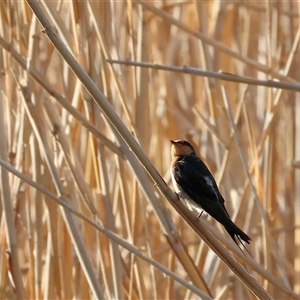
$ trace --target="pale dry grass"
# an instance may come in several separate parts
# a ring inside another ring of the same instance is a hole
[[[0,56],[1,74],[0,130],[1,198],[0,248],[0,299],[113,299],[210,299],[254,299],[255,295],[261,299],[300,299],[300,241],[299,126],[299,94],[299,3],[266,1],[253,3],[209,1],[180,2],[110,1],[39,1],[40,11],[35,1],[9,1],[1,2]],[[244,257],[221,227],[209,217],[201,217],[201,222],[179,202],[163,180],[170,186],[170,138],[190,140],[216,177],[233,219],[253,240],[248,248],[254,258]],[[154,63],[133,66],[135,61]]]

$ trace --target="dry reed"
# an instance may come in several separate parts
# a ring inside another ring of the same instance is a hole
[[[0,56],[1,76],[0,129],[1,200],[0,247],[0,299],[112,299],[254,299],[300,299],[300,228],[299,141],[299,41],[299,2],[266,2],[251,4],[245,2],[199,1],[187,2],[157,1],[153,3],[144,1],[9,1],[1,2]],[[248,248],[254,259],[243,255],[220,226],[209,217],[202,217],[199,223],[170,190],[170,138],[190,140],[216,177],[233,220],[253,238]]]

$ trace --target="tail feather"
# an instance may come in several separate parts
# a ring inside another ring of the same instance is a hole
[[[235,238],[236,236],[239,240],[240,239],[249,244],[250,244],[250,242],[251,238],[238,227],[232,222],[231,223],[225,226],[224,227],[235,243],[238,244]]]

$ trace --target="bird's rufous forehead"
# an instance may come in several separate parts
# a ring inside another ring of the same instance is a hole
[[[171,143],[174,144],[179,143],[184,141],[182,140],[170,140]]]
[[[171,151],[172,151],[172,155],[173,157],[185,155],[189,155],[195,152],[194,151],[193,147],[186,141],[184,140],[170,140],[172,144]]]

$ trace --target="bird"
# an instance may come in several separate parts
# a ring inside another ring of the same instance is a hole
[[[199,212],[198,219],[204,210],[207,213],[216,220],[221,223],[232,239],[238,245],[237,240],[242,243],[242,240],[250,245],[251,238],[244,232],[232,221],[230,216],[225,207],[225,201],[219,190],[215,180],[209,169],[196,153],[192,145],[187,140],[170,140],[171,144],[171,158],[172,156],[171,171],[172,182],[176,192],[186,203],[190,210],[194,209]]]

